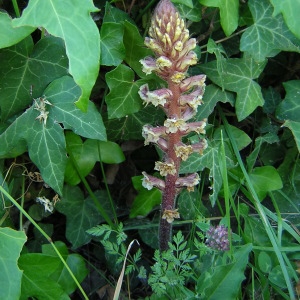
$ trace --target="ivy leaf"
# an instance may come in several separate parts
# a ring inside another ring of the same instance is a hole
[[[186,162],[182,162],[180,170],[181,174],[198,172],[204,170],[202,169],[207,168],[210,170],[209,177],[211,180],[211,188],[213,192],[210,196],[210,200],[213,207],[217,199],[218,194],[222,186],[222,178],[219,163],[219,155],[220,151],[219,149],[220,145],[220,141],[208,141],[208,148],[203,152],[203,156],[195,153],[190,156]],[[226,157],[227,163],[228,168],[235,166],[230,157]]]
[[[1,27],[0,36],[0,48],[4,48],[9,47],[19,42],[30,34],[36,29],[31,27],[26,27],[14,28],[12,25],[12,20],[8,14],[3,12],[0,12],[0,29]]]
[[[300,124],[299,117],[300,111],[299,98],[300,84],[300,80],[294,80],[283,83],[286,93],[286,97],[278,106],[276,112],[276,118],[287,121],[282,125],[289,128],[292,132],[294,136],[299,152],[300,152]]]
[[[148,190],[142,186],[142,180],[143,176],[134,176],[136,177],[132,177],[132,180],[134,188],[138,191],[138,195],[135,198],[131,208],[129,217],[134,218],[140,216],[147,216],[148,212],[149,214],[153,208],[161,203],[162,195],[161,191],[155,188],[151,189],[153,190]]]
[[[71,77],[67,76],[58,79],[52,82],[45,91],[45,95],[44,100],[51,101],[46,106],[48,117],[45,124],[36,119],[41,113],[36,110],[35,103],[29,108],[8,127],[0,136],[0,142],[2,146],[0,149],[0,157],[4,158],[11,157],[11,151],[15,154],[20,154],[20,149],[24,152],[28,146],[29,155],[34,164],[38,167],[45,182],[54,189],[57,193],[62,194],[62,189],[64,178],[65,169],[67,161],[65,139],[62,128],[59,123],[62,123],[65,129],[71,129],[85,137],[106,140],[105,128],[102,122],[101,116],[91,102],[87,114],[74,106],[74,100],[81,92]]]
[[[294,135],[295,141],[297,145],[298,150],[300,153],[300,122],[290,121],[292,120],[288,120],[282,125],[289,128],[293,134]]]
[[[221,25],[226,35],[227,36],[231,35],[234,32],[238,25],[239,13],[239,0],[199,0],[202,5],[210,7],[217,7],[220,9],[220,13]]]
[[[28,6],[23,11],[21,18],[12,20],[13,26],[18,27],[24,26],[41,27],[45,28],[50,34],[64,39],[67,55],[69,59],[69,71],[73,76],[75,81],[81,89],[81,95],[77,103],[78,107],[85,111],[87,109],[89,97],[99,72],[100,52],[100,37],[98,28],[90,15],[91,12],[97,12],[98,10],[94,5],[92,0],[80,1],[82,0],[49,1],[38,0],[29,2]]]
[[[3,299],[7,299],[16,300],[20,299],[21,291],[21,283],[22,275],[23,271],[20,270],[17,264],[17,262],[20,256],[20,253],[27,239],[25,233],[22,231],[16,231],[10,228],[0,228],[0,254],[1,252],[0,261],[0,283],[1,281],[0,298]]]
[[[243,34],[241,38],[240,47],[241,51],[247,52],[256,60],[260,62],[264,61],[266,57],[274,57],[278,52],[283,51],[300,52],[300,42],[289,30],[285,24],[281,15],[273,17],[274,10],[271,4],[266,0],[249,0],[248,5],[253,16],[254,24],[247,29]]]
[[[172,0],[173,3],[182,4],[188,6],[189,8],[193,8],[194,5],[192,0]]]
[[[116,118],[120,118],[138,111],[142,108],[142,102],[138,93],[139,88],[145,81],[140,80],[134,81],[135,74],[134,74],[133,70],[126,66],[121,64],[113,70],[107,73],[105,77],[109,88],[110,92],[106,97],[106,101],[108,108],[108,118],[111,119]]]
[[[293,34],[299,39],[300,39],[300,35],[299,31],[300,23],[299,17],[300,13],[300,2],[292,0],[287,0],[283,1],[279,0],[270,0],[272,4],[274,7],[274,11],[273,16],[275,17],[281,12],[288,27]]]
[[[18,44],[6,49],[0,50],[0,59],[1,63],[0,74],[0,97],[1,117],[3,121],[26,108],[32,101],[32,97],[36,98],[41,95],[48,84],[55,79],[67,74],[67,59],[62,39],[52,37],[47,37],[41,40],[34,46],[30,36]],[[32,96],[29,94],[32,86]]]
[[[108,22],[110,23],[104,23],[102,24],[100,33],[101,37],[101,64],[108,66],[118,66],[123,60],[125,56],[125,48],[123,43],[123,39],[124,27],[120,24],[114,23]]]
[[[278,105],[276,112],[276,117],[282,120],[290,120],[294,121],[299,122],[300,108],[299,98],[300,86],[300,80],[294,80],[283,83],[286,93],[285,99]]]
[[[104,221],[103,217],[102,217],[93,201],[91,197],[85,199],[82,192],[79,187],[75,187],[65,186],[64,188],[62,200],[55,205],[56,209],[67,217],[66,230],[66,237],[68,241],[72,243],[72,248],[75,249],[81,246],[90,242],[92,237],[85,231],[89,229],[94,226],[95,226]],[[95,196],[101,203],[108,213],[110,212],[110,206],[107,195],[105,191],[95,191]]]
[[[227,90],[237,93],[237,96],[235,105],[237,116],[239,121],[243,120],[255,110],[257,106],[262,106],[264,102],[260,86],[253,80],[259,77],[266,64],[266,61],[262,63],[256,63],[253,59],[245,57],[241,59],[231,58],[224,61],[222,71],[218,72],[218,65],[216,61],[214,61],[204,64],[199,67],[214,83]]]
[[[185,19],[191,20],[193,22],[199,22],[201,19],[201,6],[199,2],[195,1],[195,5],[191,0],[191,5],[187,5],[187,1],[179,1],[184,3],[176,5],[176,6],[179,11],[181,17]]]
[[[43,93],[53,106],[49,106],[49,116],[48,120],[51,122],[63,124],[64,129],[70,129],[74,132],[84,137],[106,141],[106,130],[100,114],[94,104],[89,100],[88,105],[87,112],[83,112],[73,104],[80,94],[80,89],[70,76],[65,76],[51,82],[51,83]]]
[[[209,84],[211,85],[206,86],[205,91],[203,98],[203,103],[198,109],[197,115],[195,117],[196,120],[203,120],[204,118],[208,118],[208,117],[213,111],[216,105],[219,101],[223,103],[229,102],[233,107],[235,102],[235,97],[233,93],[227,91],[223,91],[217,86],[213,84]]]

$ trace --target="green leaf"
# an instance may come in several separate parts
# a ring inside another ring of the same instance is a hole
[[[1,63],[0,74],[0,104],[2,122],[11,116],[25,109],[28,105],[32,103],[32,97],[36,98],[41,95],[48,84],[55,79],[67,74],[67,59],[62,39],[51,37],[47,37],[41,40],[34,46],[30,36],[18,44],[6,49],[0,50],[0,59]],[[29,94],[32,87],[32,96]]]
[[[278,15],[281,12],[288,27],[293,34],[299,39],[300,39],[300,35],[299,31],[300,23],[299,17],[300,13],[300,1],[288,0],[283,1],[279,0],[270,0],[272,4],[274,7],[274,11],[273,15],[274,17]]]
[[[291,80],[293,81],[284,82],[283,85],[285,89],[286,93],[285,99],[281,102],[277,108],[276,115],[276,117],[282,120],[289,120],[297,122],[299,122],[300,108],[299,98],[300,86],[300,80]]]
[[[132,139],[137,140],[143,140],[142,133],[142,127],[146,124],[162,124],[165,117],[165,115],[161,109],[150,105],[135,113],[119,119],[106,120],[105,123],[109,140],[119,141],[120,140],[128,140]]]
[[[109,4],[111,3],[107,2],[106,1],[105,8],[105,14],[103,20],[104,23],[110,22],[113,23],[120,23],[125,21],[126,20],[130,22],[134,22],[130,19],[129,15],[122,10],[119,9]]]
[[[86,112],[83,112],[74,105],[74,103],[80,94],[80,90],[72,78],[68,76],[64,76],[52,82],[51,83],[44,92],[47,99],[51,102],[52,106],[49,107],[49,116],[48,121],[56,123],[58,122],[63,124],[64,129],[70,129],[74,132],[84,137],[89,138],[98,139],[104,141],[106,140],[106,130],[102,120],[102,118],[95,105],[90,101],[88,101],[88,107]]]
[[[214,192],[210,195],[210,199],[212,206],[216,203],[217,197],[222,185],[222,178],[220,170],[219,161],[219,153],[220,141],[208,141],[208,148],[203,152],[203,156],[195,153],[190,156],[187,161],[181,163],[180,174],[188,173],[192,173],[196,172],[201,171],[205,168],[207,168],[210,170],[209,177],[211,181],[211,190]],[[234,166],[234,164],[230,157],[226,157],[227,163],[227,167],[229,168]]]
[[[136,72],[139,77],[144,78],[147,76],[147,78],[152,78],[156,75],[146,75],[142,70],[142,64],[138,61],[148,56],[153,55],[152,51],[147,48],[144,44],[144,40],[141,36],[137,27],[126,20],[124,23],[124,38],[123,40],[126,51],[125,62]]]
[[[172,0],[171,2],[179,4],[182,4],[188,6],[189,8],[193,8],[194,5],[192,0]]]
[[[194,0],[195,4],[191,0],[191,5],[187,5],[187,1],[179,1],[184,3],[176,5],[181,17],[184,19],[191,20],[189,21],[195,22],[199,22],[201,19],[201,6],[199,2]]]
[[[278,52],[283,51],[300,52],[300,42],[289,30],[285,24],[281,15],[274,17],[273,14],[274,9],[268,0],[249,0],[248,4],[254,20],[254,24],[248,28],[243,34],[241,38],[240,47],[241,51],[247,52],[256,60],[262,62],[264,61],[266,57],[274,57]]]
[[[267,192],[277,190],[282,188],[283,186],[281,178],[276,169],[272,166],[264,166],[262,167],[258,167],[253,169],[252,173],[249,174],[249,176],[256,192],[260,197],[260,199],[262,199],[266,196]]]
[[[100,50],[100,37],[98,28],[90,15],[91,12],[97,12],[98,10],[94,5],[92,0],[80,1],[82,0],[50,1],[37,0],[35,1],[29,1],[28,5],[23,11],[21,18],[12,20],[13,26],[18,27],[23,26],[42,27],[46,29],[50,34],[64,39],[67,55],[69,59],[69,68],[70,72],[73,76],[75,81],[81,89],[81,95],[77,103],[78,107],[84,110],[87,110],[89,97],[99,72]]]
[[[209,62],[199,67],[213,82],[227,90],[237,93],[236,103],[235,104],[237,116],[239,121],[243,120],[255,110],[258,106],[262,106],[264,102],[260,86],[253,80],[259,77],[267,62],[261,63],[257,63],[252,59],[243,57],[242,59],[228,59],[223,62],[224,67],[221,73],[218,72],[218,66],[216,61]]]
[[[220,11],[221,25],[226,35],[227,36],[231,35],[234,32],[238,25],[239,11],[239,1],[237,0],[199,0],[201,4],[210,7],[219,7]]]
[[[12,20],[8,14],[3,12],[0,12],[0,29],[1,27],[0,36],[0,48],[4,48],[9,47],[19,42],[30,34],[36,29],[31,27],[26,27],[14,28],[12,25]]]
[[[0,298],[3,299],[17,300],[20,299],[21,291],[21,280],[23,271],[20,270],[17,264],[17,262],[20,256],[20,253],[27,239],[25,233],[22,231],[16,231],[10,228],[0,228],[0,280],[1,284],[0,293]]]
[[[66,237],[72,244],[72,248],[75,249],[81,246],[90,242],[92,237],[85,231],[94,226],[95,226],[104,221],[96,206],[91,197],[85,199],[80,188],[76,187],[64,186],[63,196],[60,202],[56,204],[56,209],[67,217],[66,232]],[[106,208],[107,213],[111,212],[110,211],[110,206],[107,195],[105,191],[96,191],[94,194],[104,208]]]
[[[300,122],[296,122],[288,120],[282,125],[289,128],[293,134],[297,145],[298,150],[300,153]]]
[[[101,64],[109,66],[118,66],[123,60],[125,56],[125,48],[123,43],[123,39],[124,27],[120,24],[114,23],[108,22],[110,23],[104,23],[102,24],[100,33],[101,37]]]
[[[80,172],[83,177],[87,176],[91,171],[97,161],[100,161],[99,150],[102,162],[112,164],[117,164],[122,162],[126,159],[119,145],[113,142],[108,141],[106,142],[88,139],[83,143],[81,138],[77,135],[72,132],[66,132],[66,138],[67,148],[69,153],[71,151],[75,159]],[[68,184],[72,185],[76,185],[81,182],[80,176],[78,175],[76,170],[72,163],[71,157],[69,158],[67,163],[65,175],[65,180]]]
[[[261,271],[265,273],[269,273],[271,271],[272,267],[272,262],[271,258],[268,254],[267,252],[263,251],[259,253],[258,260],[258,265]]]
[[[138,191],[138,195],[135,198],[131,208],[129,217],[132,218],[140,216],[145,216],[149,213],[150,213],[153,208],[161,203],[162,195],[161,191],[155,188],[151,189],[153,190],[148,190],[142,186],[142,180],[143,176],[134,176],[136,177],[132,177],[132,180],[134,188]]]
[[[59,242],[55,242],[55,246],[66,261],[67,264],[71,270],[74,276],[77,278],[78,282],[82,282],[88,273],[88,271],[85,264],[85,260],[80,255],[76,254],[68,254],[68,249],[66,245],[62,242],[58,241]],[[56,279],[59,284],[67,294],[70,294],[76,290],[77,286],[75,282],[70,275],[66,268],[60,260],[60,267],[55,274]],[[42,247],[42,252],[47,255],[55,257],[58,259],[57,255],[53,248],[53,246],[45,243]],[[54,276],[51,277],[54,279]]]
[[[212,274],[210,274],[210,279],[207,283],[207,285],[197,285],[197,292],[202,295],[204,299],[209,299],[213,300],[222,299],[237,299],[242,281],[246,278],[244,274],[248,261],[249,254],[252,249],[252,244],[248,244],[243,246],[233,254],[233,262],[226,265],[218,266],[212,269]]]
[[[110,92],[106,97],[106,101],[108,108],[108,115],[109,119],[120,118],[125,116],[136,112],[140,110],[142,106],[142,102],[138,93],[139,87],[145,82],[141,80],[134,81],[135,75],[132,69],[124,65],[119,65],[118,67],[111,71],[107,73],[105,77],[109,88]]]
[[[56,280],[51,277],[55,274],[62,264],[59,258],[38,253],[28,253],[21,256],[19,260],[19,266],[23,271],[21,300],[25,300],[34,297],[40,299],[61,299],[65,300],[69,299],[68,295],[56,281]]]
[[[224,90],[224,91],[217,86],[213,84],[209,84],[211,85],[206,86],[205,91],[203,98],[203,105],[199,106],[197,114],[195,117],[196,120],[203,120],[204,118],[208,118],[208,117],[213,111],[216,105],[219,101],[223,103],[230,103],[233,107],[235,102],[235,97],[233,93]]]

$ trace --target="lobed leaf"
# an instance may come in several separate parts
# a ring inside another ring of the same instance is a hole
[[[87,110],[89,97],[98,75],[100,62],[100,39],[99,30],[89,13],[99,11],[94,5],[92,0],[80,1],[82,0],[68,0],[62,1],[52,0],[48,1],[38,0],[33,1],[31,0],[23,11],[21,18],[15,19],[12,22],[15,27],[27,26],[36,27],[43,27],[52,35],[63,39],[65,43],[67,55],[69,59],[69,70],[75,81],[81,89],[81,94],[77,103],[78,107],[85,111]]]
[[[26,27],[26,26],[18,28],[14,28],[12,25],[12,20],[10,16],[6,13],[0,11],[0,29],[1,27],[0,36],[0,48],[6,48],[18,43],[30,34],[36,29],[31,27]]]
[[[274,9],[268,0],[249,0],[248,5],[253,16],[254,24],[246,29],[241,38],[240,45],[240,50],[247,52],[256,60],[260,62],[264,61],[266,57],[273,57],[281,51],[285,51],[300,52],[300,42],[289,30],[285,24],[281,15],[273,16]]]
[[[3,121],[26,108],[32,103],[32,97],[36,97],[41,96],[47,85],[55,79],[67,74],[67,59],[62,39],[51,37],[47,37],[41,40],[35,46],[30,36],[19,43],[9,48],[0,50],[0,59],[1,63],[0,74],[0,98],[2,99],[0,103],[2,121]],[[32,88],[32,95],[29,93]]]
[[[280,13],[282,13],[285,21],[288,27],[293,34],[299,39],[300,39],[300,35],[299,31],[300,23],[299,19],[300,11],[300,2],[292,0],[287,0],[283,1],[279,0],[270,0],[270,1],[274,7],[274,11],[273,16],[275,17]]]
[[[75,249],[81,246],[90,242],[92,238],[86,231],[92,227],[95,226],[104,221],[104,220],[97,208],[91,197],[85,199],[82,192],[79,187],[71,187],[66,185],[64,188],[62,201],[56,204],[56,209],[67,217],[66,226],[66,237],[68,241],[72,243],[72,248]],[[102,206],[106,209],[109,214],[110,211],[110,206],[107,195],[105,191],[96,191],[94,194],[101,203]]]
[[[253,59],[245,57],[241,59],[231,58],[224,61],[223,64],[224,68],[220,73],[218,70],[218,66],[216,61],[214,61],[204,64],[199,67],[212,81],[221,87],[229,91],[236,92],[237,96],[235,104],[236,112],[239,121],[244,119],[254,111],[257,107],[263,105],[264,101],[260,87],[258,83],[254,81],[261,73],[266,65],[266,61],[262,63],[256,63]]]

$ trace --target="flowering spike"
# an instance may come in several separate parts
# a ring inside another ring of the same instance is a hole
[[[143,71],[147,74],[154,72],[168,83],[168,87],[150,91],[147,84],[141,85],[139,95],[146,105],[150,104],[162,107],[167,116],[163,125],[158,127],[144,126],[142,134],[145,139],[145,144],[154,143],[164,152],[163,161],[156,162],[154,169],[160,172],[160,175],[166,177],[164,181],[144,173],[143,185],[148,189],[156,187],[163,191],[162,209],[160,231],[160,250],[167,250],[171,231],[171,223],[180,216],[175,206],[175,199],[180,190],[185,187],[188,191],[192,191],[199,182],[199,175],[195,173],[184,177],[178,177],[181,162],[187,160],[193,152],[201,154],[207,146],[206,139],[191,145],[187,145],[182,142],[182,138],[192,132],[204,134],[207,120],[188,123],[188,121],[196,115],[198,106],[202,104],[202,100],[205,87],[205,75],[199,75],[188,77],[188,68],[197,63],[197,56],[194,50],[196,46],[196,39],[189,37],[189,32],[184,21],[175,7],[170,0],[161,0],[154,11],[149,30],[149,37],[145,37],[145,45],[154,52],[155,58],[147,57],[141,60]]]

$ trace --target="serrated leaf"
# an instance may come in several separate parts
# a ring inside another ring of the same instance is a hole
[[[233,262],[229,264],[221,266],[217,266],[212,274],[210,274],[210,280],[206,282],[208,284],[202,285],[197,285],[197,292],[202,295],[205,299],[237,299],[239,291],[239,287],[245,278],[244,273],[248,262],[248,258],[249,254],[252,249],[252,244],[248,244],[243,246],[233,254]]]
[[[282,120],[289,120],[299,122],[300,108],[299,98],[300,90],[300,80],[294,80],[283,83],[284,89],[285,87],[286,94],[285,98],[279,105],[276,112],[276,117]]]
[[[10,228],[0,228],[0,271],[1,269],[0,276],[1,287],[0,290],[0,298],[2,299],[19,300],[21,293],[21,282],[23,271],[21,271],[17,264],[22,249],[27,239],[25,233],[22,231],[16,231]]]
[[[123,60],[125,56],[125,48],[123,42],[123,37],[124,29],[123,25],[115,23],[110,22],[108,23],[104,23],[102,24],[100,33],[101,37],[101,65],[112,66],[118,66]]]
[[[87,197],[85,200],[80,188],[76,187],[64,186],[63,196],[60,202],[56,204],[56,209],[67,217],[66,230],[66,237],[72,244],[72,248],[75,249],[85,244],[89,243],[92,237],[85,231],[93,227],[104,221],[96,206],[91,197]],[[106,210],[109,215],[110,212],[110,206],[107,195],[105,191],[96,191],[94,194],[101,204]]]
[[[26,27],[14,28],[12,25],[12,20],[8,14],[0,11],[0,29],[1,27],[0,36],[0,48],[4,48],[9,47],[19,42],[30,34],[36,29],[31,27]]]
[[[238,25],[239,11],[239,0],[199,0],[201,4],[210,7],[219,7],[220,11],[220,13],[221,25],[226,35],[227,36],[231,35],[234,32]]]
[[[300,122],[297,122],[288,120],[282,125],[289,128],[293,134],[297,145],[298,150],[300,153]]]
[[[132,139],[137,140],[143,140],[142,133],[142,127],[146,124],[162,124],[163,120],[164,120],[165,116],[162,110],[149,105],[136,113],[127,116],[120,119],[116,119],[106,120],[105,123],[109,140],[117,141],[120,140],[128,140]]]
[[[98,28],[89,13],[99,11],[94,5],[92,0],[80,1],[82,0],[69,0],[61,1],[53,0],[49,1],[37,0],[33,1],[31,0],[28,5],[23,11],[21,18],[13,19],[13,26],[18,27],[23,26],[42,27],[46,29],[50,34],[64,39],[67,55],[69,59],[69,69],[75,81],[81,89],[81,95],[76,105],[83,110],[87,110],[89,97],[99,72],[100,52],[100,37]]]
[[[161,191],[155,188],[151,189],[153,190],[148,190],[142,186],[142,177],[144,176],[136,176],[131,178],[135,189],[139,192],[137,196],[135,198],[131,208],[129,217],[132,218],[139,216],[145,216],[149,213],[150,213],[153,208],[161,203],[162,195]]]
[[[260,62],[264,61],[266,57],[272,57],[281,51],[285,51],[300,52],[300,42],[289,30],[285,24],[281,15],[273,16],[274,9],[268,0],[249,0],[248,5],[253,16],[254,24],[248,28],[243,34],[241,38],[240,47],[241,51],[247,52],[256,60]]]
[[[49,106],[49,115],[47,123],[51,121],[55,123],[59,122],[63,124],[64,129],[70,129],[77,134],[87,138],[98,139],[104,141],[106,140],[106,130],[100,114],[94,104],[90,100],[88,103],[87,111],[83,112],[74,105],[74,103],[80,94],[80,90],[74,81],[70,76],[65,76],[51,82],[51,83],[43,93],[53,106]]]
[[[34,46],[31,36],[19,43],[9,48],[0,50],[0,59],[1,63],[0,74],[0,98],[2,99],[0,103],[1,111],[1,117],[3,121],[26,108],[32,101],[32,97],[36,98],[41,95],[48,84],[55,79],[67,74],[67,59],[62,39],[52,37],[47,37],[41,40]],[[32,96],[29,94],[32,87]]]
[[[138,93],[140,86],[145,82],[141,80],[134,81],[135,75],[132,69],[124,65],[119,65],[118,67],[111,71],[107,73],[105,77],[109,88],[110,92],[106,97],[106,101],[108,108],[108,118],[110,119],[123,117],[129,114],[135,113],[142,108],[142,102]]]
[[[277,16],[280,12],[282,13],[285,21],[291,32],[299,39],[300,39],[299,27],[300,27],[299,17],[300,13],[300,1],[288,0],[283,1],[279,0],[270,0],[273,6],[274,6],[274,10],[273,17]]]
[[[264,102],[260,85],[254,81],[260,74],[263,70],[266,64],[266,61],[262,63],[256,63],[252,58],[236,59],[234,58],[225,60],[223,63],[224,68],[222,73],[218,73],[218,66],[216,61],[214,61],[204,64],[199,67],[213,82],[227,90],[232,91],[237,93],[237,96],[235,105],[237,116],[239,121],[243,120],[255,110],[257,106],[262,106]]]

